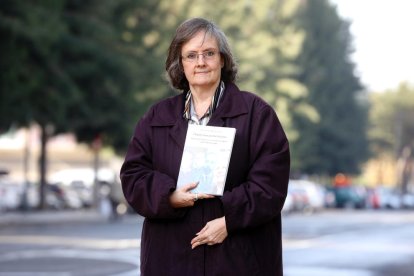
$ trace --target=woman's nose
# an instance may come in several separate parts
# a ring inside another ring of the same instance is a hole
[[[198,54],[197,57],[197,61],[196,61],[198,65],[202,65],[205,64],[205,56],[202,54]]]

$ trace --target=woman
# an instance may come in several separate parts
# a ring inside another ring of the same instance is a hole
[[[121,170],[122,185],[126,199],[136,212],[145,217],[141,242],[141,275],[282,275],[281,212],[287,192],[290,162],[288,141],[273,109],[256,95],[240,91],[235,83],[237,68],[224,33],[213,23],[201,18],[195,18],[184,22],[178,28],[169,48],[166,67],[171,85],[184,93],[156,103],[138,123]],[[176,185],[188,124],[208,125],[237,128],[223,196],[215,197],[205,194],[193,194],[190,190],[196,187],[198,183],[190,183],[176,190]]]

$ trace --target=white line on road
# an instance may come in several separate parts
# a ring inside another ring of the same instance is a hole
[[[0,236],[0,243],[11,244],[21,244],[44,245],[55,245],[70,246],[86,248],[103,249],[122,249],[139,248],[141,243],[141,239],[113,239],[115,240],[101,239],[77,238],[54,236],[14,236],[11,235],[7,236]]]
[[[290,267],[284,268],[284,275],[289,276],[333,276],[331,275],[340,276],[372,276],[373,274],[372,272],[364,270],[350,269],[340,268],[336,269],[334,268],[312,267],[307,266],[307,267],[302,266],[300,267]]]

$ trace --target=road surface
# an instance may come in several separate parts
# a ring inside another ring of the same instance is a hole
[[[283,239],[285,276],[329,276],[333,275],[338,276],[405,276],[414,275],[414,211],[344,210],[331,210],[313,214],[292,214],[283,217]],[[101,220],[60,222],[56,223],[52,221],[16,224],[10,226],[0,225],[0,275],[4,276],[69,275],[107,275],[120,276],[139,275],[139,254],[142,217],[129,215],[117,222],[108,222]]]

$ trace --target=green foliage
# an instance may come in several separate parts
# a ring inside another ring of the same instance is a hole
[[[133,125],[148,104],[146,99],[137,101],[135,93],[139,91],[152,90],[151,83],[161,70],[160,62],[150,62],[152,47],[149,51],[145,45],[129,40],[126,32],[132,27],[128,20],[130,10],[140,11],[142,2],[128,1],[61,1],[2,1],[0,8],[0,34],[2,39],[0,68],[5,72],[0,78],[1,95],[0,131],[6,130],[13,124],[22,126],[35,122],[42,125],[54,126],[55,134],[63,132],[74,132],[80,141],[90,142],[98,135],[102,136],[105,143],[120,149],[126,147]],[[143,31],[148,32],[148,27],[144,23],[136,37],[140,38]],[[139,19],[145,23],[151,14],[147,13],[145,17]],[[145,11],[150,5],[145,2]]]
[[[135,1],[131,0],[73,0],[37,1],[7,0],[0,2],[0,70],[0,132],[6,130],[12,125],[23,126],[34,122],[54,127],[55,133],[73,131],[80,141],[90,142],[99,134],[105,144],[121,151],[126,147],[135,123],[154,101],[175,93],[163,78],[166,52],[176,27],[187,18],[199,16],[213,20],[223,29],[229,39],[239,63],[239,87],[257,93],[274,106],[292,144],[293,169],[306,173],[333,174],[337,172],[356,172],[360,163],[366,157],[365,116],[360,83],[353,73],[353,65],[349,58],[351,47],[348,26],[325,1],[277,0],[250,1],[152,0]]]
[[[371,124],[369,134],[371,142],[371,147],[374,154],[379,157],[383,154],[393,155],[397,158],[401,153],[404,147],[410,147],[414,152],[414,88],[406,83],[402,83],[397,89],[383,92],[384,93],[374,93],[370,95],[370,101],[371,105],[370,114],[370,120]]]
[[[183,0],[178,2],[165,1],[163,5],[169,10],[183,10],[184,18],[178,17],[179,21],[192,17],[205,17],[215,22],[227,35],[239,64],[239,78],[237,82],[241,89],[251,91],[260,95],[275,108],[290,140],[297,139],[298,133],[292,126],[292,115],[296,112],[304,113],[317,120],[318,116],[316,110],[311,106],[304,102],[307,95],[307,88],[299,82],[294,77],[298,70],[293,61],[301,51],[301,47],[305,32],[294,25],[295,17],[301,1],[295,0],[269,0],[257,2],[253,1],[192,1]]]
[[[306,34],[302,52],[297,60],[297,64],[302,70],[297,79],[308,88],[309,94],[306,101],[316,109],[319,115],[319,120],[317,121],[305,116],[295,116],[294,124],[300,131],[299,139],[293,143],[292,150],[294,159],[298,161],[293,168],[301,173],[314,174],[323,174],[332,176],[339,172],[348,173],[358,173],[361,162],[365,161],[368,154],[367,150],[368,146],[365,132],[367,123],[366,104],[359,79],[354,74],[354,64],[350,61],[351,45],[351,38],[349,32],[349,24],[338,17],[336,10],[325,0],[307,1],[300,19],[300,23]]]
[[[104,143],[109,144],[119,149],[125,147],[132,120],[129,115],[137,114],[132,107],[133,93],[136,85],[134,73],[137,73],[137,66],[131,61],[133,49],[128,43],[123,41],[121,36],[118,21],[123,19],[120,4],[116,4],[112,1],[68,1],[65,6],[65,10],[62,19],[67,27],[67,31],[61,35],[57,48],[59,49],[60,55],[59,63],[62,71],[66,72],[72,82],[80,92],[76,100],[66,106],[67,120],[62,124],[57,124],[57,129],[63,131],[73,131],[80,141],[90,142],[99,135],[103,138]]]
[[[35,118],[40,123],[44,123],[51,117],[61,120],[63,115],[61,111],[64,104],[60,97],[70,100],[69,89],[62,89],[64,80],[56,66],[56,56],[53,50],[54,45],[58,39],[58,33],[64,28],[59,19],[61,8],[60,1],[43,1],[41,6],[23,1],[2,1],[0,8],[0,34],[2,42],[0,47],[0,69],[5,73],[1,75],[0,84],[1,89],[0,96],[1,107],[0,120],[0,131],[8,128],[11,124],[24,125],[29,123]]]

